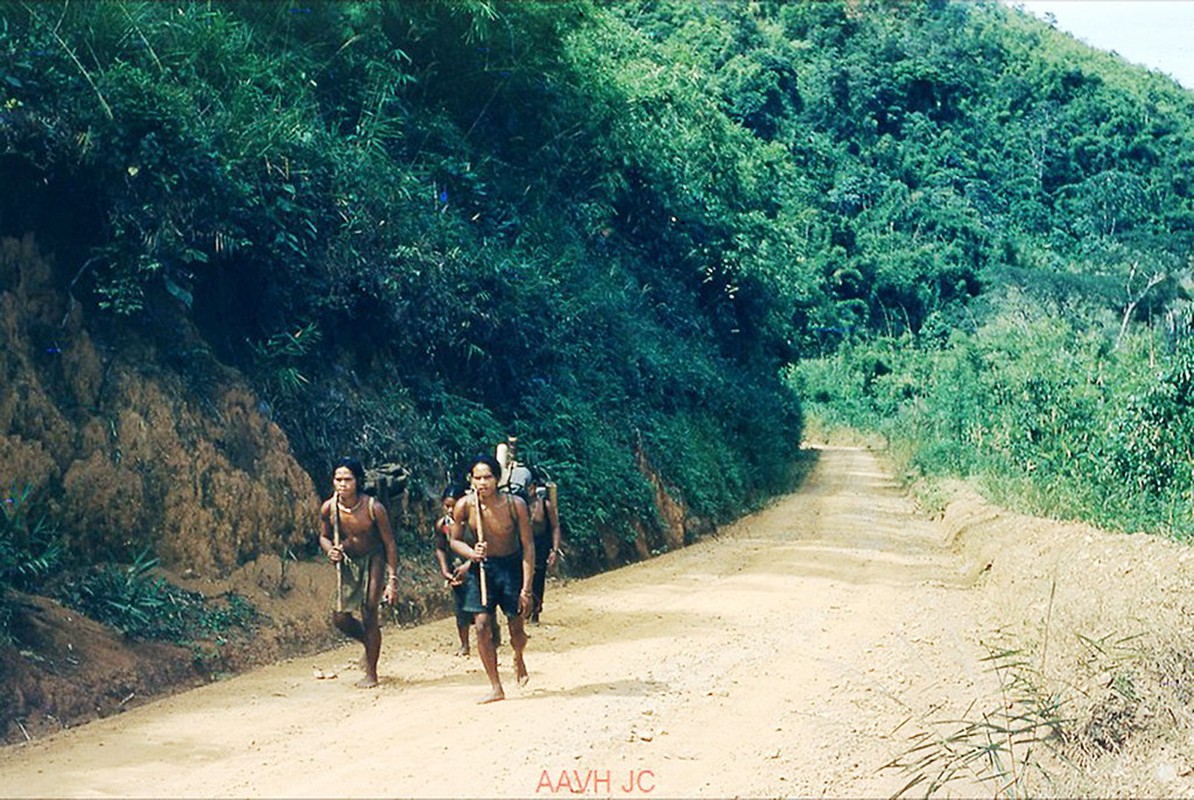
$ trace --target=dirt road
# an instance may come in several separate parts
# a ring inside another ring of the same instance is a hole
[[[909,778],[882,765],[908,746],[906,719],[940,705],[959,708],[989,689],[971,599],[976,566],[946,546],[943,526],[920,517],[876,459],[863,449],[825,448],[803,489],[698,545],[601,576],[549,590],[543,625],[530,629],[530,685],[520,690],[514,683],[508,646],[499,652],[508,701],[483,707],[475,704],[488,688],[476,658],[453,657],[455,631],[450,619],[411,629],[386,629],[378,690],[354,690],[356,647],[286,662],[140,707],[123,714],[0,753],[0,794],[7,796],[298,797],[807,796],[889,796]],[[339,672],[335,680],[314,680],[313,668]]]

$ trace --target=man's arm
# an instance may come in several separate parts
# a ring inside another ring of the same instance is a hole
[[[397,550],[388,513],[384,506],[378,502],[373,502],[376,524],[386,552],[387,578],[383,599],[388,603],[392,603],[396,599],[398,579],[397,572]]]
[[[515,502],[515,513],[523,555],[522,564],[523,577],[522,586],[519,598],[519,614],[527,614],[532,606],[532,590],[535,565],[535,546],[526,502],[519,497],[511,495],[510,500]]]
[[[463,540],[463,528],[468,516],[469,505],[472,501],[470,496],[466,495],[458,500],[453,510],[451,527],[449,533],[449,544],[453,552],[470,561],[479,561],[481,557],[472,546]]]
[[[321,549],[333,563],[340,560],[340,553],[336,550],[333,536],[331,514],[335,512],[334,506],[335,498],[323,502],[320,510],[319,523],[319,545]]]
[[[435,554],[441,576],[447,580],[451,580],[453,575],[449,567],[447,555],[447,550],[449,546],[446,533],[441,530],[437,522],[433,535]]]
[[[554,564],[561,552],[562,540],[562,536],[556,504],[544,499],[545,507],[551,530],[552,540],[552,550],[548,557],[549,564]]]

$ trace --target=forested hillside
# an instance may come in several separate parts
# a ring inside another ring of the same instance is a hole
[[[52,568],[160,555],[169,565],[227,571],[264,553],[310,553],[301,520],[262,535],[268,519],[204,554],[175,540],[184,514],[220,530],[282,495],[288,520],[299,519],[341,453],[407,465],[418,502],[433,498],[464,457],[510,434],[559,482],[575,575],[645,554],[735,516],[785,488],[808,409],[821,421],[882,429],[915,470],[1015,477],[1017,491],[1053,513],[1112,514],[1102,521],[1188,533],[1194,464],[1187,294],[1193,228],[1191,95],[1169,80],[1094,51],[996,2],[565,2],[230,0],[226,2],[0,3],[0,236],[25,240],[25,257],[0,269],[6,330],[0,456],[8,502],[0,569],[4,585],[33,590]],[[51,273],[34,283],[18,265],[44,258]],[[162,416],[146,396],[179,401]],[[106,472],[122,477],[94,498]],[[139,503],[160,513],[121,516]],[[663,517],[675,502],[688,522]]]
[[[839,198],[832,246],[821,250],[839,257],[830,280],[837,308],[858,301],[859,319],[836,318],[838,338],[823,340],[820,359],[807,350],[788,376],[818,420],[883,431],[912,474],[975,476],[1000,501],[1040,513],[1091,520],[1112,528],[1163,532],[1186,539],[1194,530],[1194,391],[1190,334],[1192,277],[1191,94],[1168,80],[1084,47],[1022,15],[963,5],[931,8],[914,27],[873,16],[841,22],[848,46],[822,39],[830,97],[846,112],[825,123],[853,156],[841,160],[825,196]]]

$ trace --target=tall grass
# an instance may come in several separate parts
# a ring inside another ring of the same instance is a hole
[[[1064,730],[1073,722],[1064,715],[1062,697],[1043,688],[1042,676],[1027,653],[1022,650],[989,647],[984,661],[997,676],[999,689],[998,702],[984,706],[974,702],[957,718],[920,720],[920,728],[910,736],[911,746],[882,768],[900,770],[912,776],[894,796],[904,796],[914,789],[923,790],[927,798],[952,784],[984,785],[993,797],[1010,798],[1033,796],[1037,777],[1047,783],[1051,775],[1040,759],[1039,750],[1045,748],[1055,751],[1064,740]]]
[[[1126,531],[1147,530],[1184,540],[1194,536],[1194,383],[1191,379],[1194,347],[1188,340],[1168,338],[1146,327],[1132,330],[1117,345],[1115,327],[1025,304],[1008,308],[971,333],[956,331],[944,345],[909,336],[860,343],[823,359],[803,363],[791,370],[788,382],[807,398],[807,412],[822,425],[843,425],[882,433],[915,475],[974,478],[992,499],[1025,512],[1087,521],[1106,528]]]

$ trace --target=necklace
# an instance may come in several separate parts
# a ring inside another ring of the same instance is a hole
[[[360,507],[364,497],[359,497],[356,503],[351,508],[347,507],[340,501],[339,497],[337,497],[337,504],[340,510],[346,513],[352,514]]]

